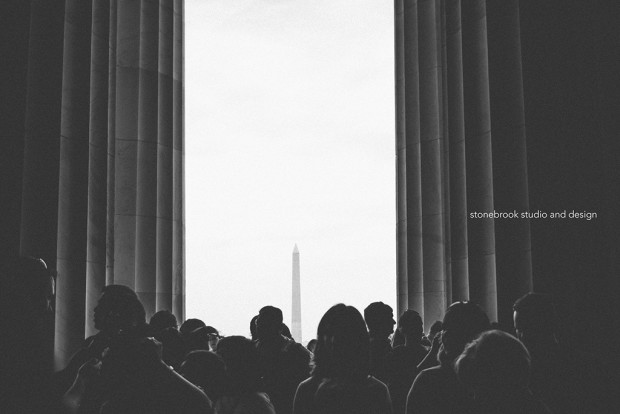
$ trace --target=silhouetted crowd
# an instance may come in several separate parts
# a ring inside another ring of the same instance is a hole
[[[186,319],[181,325],[169,310],[160,310],[147,321],[144,308],[134,290],[122,285],[105,285],[94,311],[95,335],[88,337],[63,370],[54,373],[44,351],[52,335],[48,327],[54,313],[55,277],[42,260],[25,257],[3,266],[0,290],[3,322],[0,413],[120,413],[321,414],[514,413],[615,413],[610,396],[618,391],[617,386],[594,359],[568,350],[557,341],[555,309],[549,295],[529,293],[514,303],[514,327],[500,329],[475,302],[453,302],[441,320],[434,323],[426,334],[420,314],[410,308],[399,317],[396,331],[392,307],[380,302],[369,303],[362,314],[354,307],[339,303],[326,311],[318,326],[316,337],[305,346],[294,341],[284,322],[281,309],[265,305],[249,323],[250,337],[220,335],[217,329],[198,319]],[[55,347],[65,346],[57,339]]]

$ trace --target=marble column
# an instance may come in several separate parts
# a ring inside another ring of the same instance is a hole
[[[173,239],[172,235],[173,203],[173,175],[169,173],[172,169],[173,163],[173,103],[174,27],[174,10],[171,2],[162,3],[159,16],[159,49],[158,72],[158,118],[157,132],[158,150],[157,173],[157,233],[156,298],[156,306],[158,310],[172,310],[172,291],[173,269],[172,253]]]
[[[144,0],[141,2],[139,39],[140,45],[140,52],[137,70],[139,79],[138,110],[136,146],[137,169],[136,184],[136,240],[142,241],[136,244],[135,277],[136,292],[149,315],[156,313],[157,259],[158,181],[159,141],[158,131],[159,79],[159,42],[160,6],[158,0]]]
[[[421,162],[419,92],[418,31],[418,8],[416,0],[396,0],[395,8],[396,116],[397,208],[397,246],[398,314],[407,309],[413,309],[424,315],[424,309],[422,218]]]
[[[108,219],[108,196],[109,156],[108,151],[101,151],[100,148],[109,148],[108,124],[109,120],[108,114],[110,97],[109,88],[109,66],[110,50],[109,46],[110,28],[110,0],[97,0],[92,3],[92,25],[90,75],[90,88],[91,92],[89,128],[89,168],[87,243],[85,323],[87,336],[97,333],[91,321],[93,317],[92,312],[99,298],[99,293],[106,283],[106,269],[107,259],[106,248],[108,233],[107,225]]]
[[[60,129],[61,103],[63,75],[63,55],[65,7],[63,1],[41,1],[31,1],[29,18],[22,23],[29,26],[28,39],[22,47],[28,51],[27,61],[22,68],[26,73],[25,89],[21,91],[26,97],[25,117],[24,121],[25,129],[21,138],[23,147],[21,181],[22,186],[21,194],[16,196],[21,197],[21,213],[19,217],[20,231],[19,251],[42,257],[49,266],[56,267],[56,256],[59,173]]]
[[[493,4],[488,15],[484,0],[395,0],[395,44],[396,124],[398,307],[400,313],[407,307],[420,311],[426,324],[442,318],[446,307],[454,300],[472,300],[481,305],[492,320],[507,319],[513,299],[531,288],[531,261],[529,224],[526,220],[509,223],[470,217],[471,212],[492,212],[495,208],[523,210],[528,208],[527,170],[519,31],[518,4],[516,0],[500,5]]]
[[[29,34],[28,43],[22,46],[28,51],[28,60],[24,68],[27,74],[25,89],[26,102],[25,113],[25,132],[21,137],[23,144],[21,179],[21,194],[13,194],[14,197],[21,197],[21,215],[13,218],[19,223],[20,236],[18,254],[42,257],[50,268],[57,268],[59,197],[60,146],[61,126],[60,122],[62,102],[64,31],[65,8],[64,1],[54,1],[46,2],[42,0],[30,2],[30,19],[23,24],[29,25]],[[56,338],[50,337],[48,344],[49,366],[53,368]],[[54,329],[59,328],[56,321]],[[60,299],[56,299],[57,308]],[[63,296],[59,290],[58,296]]]
[[[89,156],[101,150],[89,139],[90,109],[91,23],[92,3],[79,0],[67,0],[65,4],[64,45],[63,52],[63,80],[60,125],[60,169],[58,177],[59,187],[58,195],[57,268],[59,275],[57,283],[56,327],[55,349],[57,354],[71,355],[84,336],[86,303],[87,257],[88,206],[93,201],[89,199],[89,180]]]
[[[172,253],[171,257],[172,267],[172,310],[179,320],[185,320],[185,247],[184,243],[185,231],[185,212],[184,201],[185,195],[184,164],[184,143],[185,129],[184,118],[185,114],[184,103],[184,44],[184,0],[173,0],[173,7],[174,20],[173,27],[173,70],[172,74],[173,96],[171,108],[173,125],[173,153],[171,169],[165,172],[172,175]],[[164,5],[171,2],[160,0]]]
[[[12,173],[3,178],[2,229],[7,235],[6,254],[38,255],[58,271],[55,349],[57,367],[62,367],[80,345],[85,336],[94,333],[92,312],[104,284],[123,284],[135,289],[145,305],[148,316],[160,309],[170,309],[181,321],[184,317],[184,182],[183,154],[184,140],[183,117],[183,0],[34,0],[27,2],[10,0],[1,4],[2,15],[13,16],[13,23],[3,28],[3,34],[16,33],[17,47],[2,43],[2,50],[22,65],[16,71],[17,84],[7,87],[16,103],[11,112],[14,123],[2,123],[2,131],[10,137],[2,142],[2,155],[11,154]]]
[[[434,321],[442,318],[445,307],[445,255],[443,216],[443,200],[441,138],[440,68],[441,64],[438,42],[437,9],[435,0],[418,0],[419,54],[419,88],[421,180],[422,202],[423,284],[424,288],[424,324],[430,326]]]
[[[65,16],[64,1],[37,1],[7,0],[0,3],[0,56],[0,68],[3,75],[0,79],[0,163],[2,170],[0,177],[0,255],[3,264],[9,258],[26,254],[43,258],[50,268],[56,268],[58,201],[59,148],[62,75],[62,60],[64,31],[63,24]],[[41,345],[41,369],[45,371],[53,368],[54,337],[50,334]],[[54,327],[49,326],[44,329],[53,333]]]
[[[473,212],[490,212],[494,210],[493,195],[493,157],[491,141],[491,130],[487,36],[485,0],[471,0],[462,10],[463,64],[466,163],[468,211]],[[468,227],[470,299],[480,305],[487,313],[491,321],[497,319],[497,301],[494,222],[492,218],[469,220]]]
[[[115,169],[114,242],[114,270],[113,283],[136,288],[136,249],[138,242],[136,237],[138,221],[137,200],[138,192],[137,185],[138,167],[143,165],[138,165],[138,120],[140,89],[140,23],[141,1],[117,1],[116,6],[116,44],[112,45],[116,50],[116,58],[114,68],[116,80],[115,89]]]
[[[524,99],[519,18],[519,2],[515,0],[500,2],[487,2],[489,58],[491,117],[494,162],[493,167],[495,208],[500,211],[514,211],[521,212],[529,210],[529,199]],[[512,306],[516,299],[533,289],[532,278],[532,260],[530,226],[530,219],[500,220],[495,222],[498,305],[498,320],[509,327],[512,323]]]
[[[405,48],[404,33],[404,0],[396,0],[394,5],[395,27],[395,107],[396,111],[395,128],[396,168],[396,204],[397,208],[396,237],[396,265],[397,315],[401,314],[408,308],[407,245],[407,222],[406,175],[407,171],[406,164],[406,141],[405,136],[406,126],[406,119],[404,115],[405,107],[405,73],[404,52]]]
[[[106,258],[106,285],[114,283],[115,253],[115,223],[116,185],[116,138],[116,86],[117,82],[116,78],[117,42],[117,29],[118,9],[116,0],[109,0],[109,26],[108,39],[103,41],[108,45],[108,105],[107,114],[103,115],[107,118],[107,181],[106,185],[107,191]]]
[[[462,35],[461,28],[461,0],[451,0],[446,2],[446,28],[447,64],[448,116],[446,121],[448,126],[449,154],[450,200],[450,215],[451,251],[450,255],[451,267],[451,301],[469,300],[469,278],[467,220],[467,194],[466,189],[467,181],[466,170],[464,104],[463,89]]]

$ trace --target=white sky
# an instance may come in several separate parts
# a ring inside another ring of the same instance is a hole
[[[292,253],[295,242],[299,245],[301,266],[303,343],[314,337],[320,318],[331,305],[341,302],[358,307],[361,313],[370,302],[380,300],[396,308],[395,243],[395,184],[393,0],[186,0],[185,18],[186,192],[186,317],[198,317],[227,335],[249,335],[249,320],[266,304],[280,307],[290,328]]]

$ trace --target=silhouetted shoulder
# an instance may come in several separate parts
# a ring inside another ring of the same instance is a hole
[[[275,410],[273,405],[266,394],[262,392],[256,392],[233,396],[224,396],[215,404],[215,413],[220,414],[275,414]]]
[[[373,376],[369,376],[366,381],[366,388],[371,391],[375,392],[379,392],[382,393],[387,392],[387,388],[386,384],[381,381]]]
[[[392,414],[392,409],[391,400],[387,386],[379,380],[370,376],[362,380],[353,380],[327,379],[322,381],[318,388],[314,397],[316,412],[339,414]]]
[[[464,407],[468,406],[468,401],[466,392],[463,386],[459,383],[455,373],[449,368],[440,366],[436,366],[422,371],[416,378],[407,397],[406,410],[407,414],[434,413],[458,413],[465,412]]]
[[[420,372],[415,379],[408,395],[407,402],[408,412],[414,412],[409,410],[409,407],[413,405],[417,406],[426,405],[429,398],[436,393],[437,385],[447,382],[451,382],[455,377],[451,378],[453,375],[444,368],[438,366],[426,369]]]
[[[296,393],[293,414],[332,413],[344,414],[349,413],[360,413],[377,414],[392,413],[390,396],[387,386],[376,378],[369,376],[368,378],[358,381],[331,379],[320,379],[316,377],[312,377],[302,382],[299,386]]]
[[[321,380],[313,376],[301,382],[298,387],[294,399],[293,414],[309,414],[314,412],[314,397],[318,388],[321,383]]]
[[[420,386],[429,384],[433,384],[439,382],[443,382],[453,377],[456,379],[453,372],[448,369],[441,366],[436,366],[424,370],[420,372],[420,373],[416,378],[413,385],[416,386]]]
[[[284,346],[283,347],[284,351],[298,356],[305,359],[305,358],[310,359],[312,354],[306,347],[301,344],[287,338]]]

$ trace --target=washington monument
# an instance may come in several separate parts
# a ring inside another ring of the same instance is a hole
[[[293,338],[296,342],[301,343],[302,341],[301,316],[301,305],[300,282],[300,264],[299,251],[297,246],[295,243],[293,254],[292,288],[292,316],[291,331]]]

